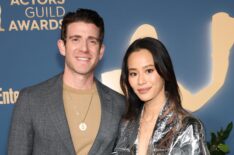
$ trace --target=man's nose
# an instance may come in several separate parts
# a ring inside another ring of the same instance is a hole
[[[83,52],[87,52],[88,50],[88,45],[87,41],[82,41],[81,48],[79,49]]]

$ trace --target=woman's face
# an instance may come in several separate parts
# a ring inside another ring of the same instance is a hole
[[[148,50],[144,49],[139,49],[141,50],[135,51],[131,54],[130,55],[127,62],[128,66],[128,71],[129,73],[128,78],[130,85],[136,94],[141,100],[145,102],[155,100],[159,100],[164,98],[165,96],[164,84],[164,80],[161,78],[156,69],[154,65],[154,61],[152,56],[150,52]]]

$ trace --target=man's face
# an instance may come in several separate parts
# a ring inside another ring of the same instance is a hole
[[[67,29],[67,33],[66,44],[61,40],[60,39],[58,43],[59,49],[61,54],[65,56],[65,73],[68,72],[72,74],[84,75],[88,75],[92,74],[98,62],[102,57],[104,52],[104,45],[101,45],[99,37],[99,32],[100,34],[99,28],[95,25],[91,23],[87,23],[80,21],[79,22],[75,22],[68,25]]]

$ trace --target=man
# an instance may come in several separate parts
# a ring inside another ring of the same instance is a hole
[[[65,65],[64,72],[42,83],[22,90],[20,94],[14,110],[13,115],[9,139],[8,155],[25,155],[29,154],[38,155],[73,155],[77,154],[81,155],[85,154],[96,155],[106,155],[110,154],[113,148],[117,134],[119,122],[124,111],[124,97],[108,88],[99,82],[94,76],[94,71],[97,64],[102,57],[104,52],[103,37],[104,39],[104,24],[102,18],[94,11],[86,9],[80,9],[75,12],[70,12],[66,14],[63,20],[61,32],[61,40],[58,41],[58,47],[60,52],[65,58]]]

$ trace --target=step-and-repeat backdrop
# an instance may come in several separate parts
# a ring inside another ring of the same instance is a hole
[[[0,154],[6,154],[7,142],[12,110],[17,99],[20,89],[40,82],[47,79],[52,76],[61,72],[63,68],[63,57],[60,56],[56,45],[59,38],[62,18],[66,12],[75,10],[78,8],[88,8],[96,10],[104,19],[106,27],[106,33],[104,42],[106,46],[105,55],[102,61],[99,65],[96,74],[97,78],[110,87],[120,92],[118,83],[122,59],[126,49],[132,40],[145,36],[150,36],[160,39],[166,46],[171,56],[180,87],[183,98],[183,106],[203,121],[206,130],[207,140],[210,140],[210,132],[214,132],[227,125],[229,122],[234,121],[233,107],[234,77],[234,1],[224,0],[225,1],[212,0],[189,1],[137,0],[118,1],[110,0],[97,1],[81,0],[2,0],[0,3]],[[234,130],[227,141],[233,155],[234,149]]]

